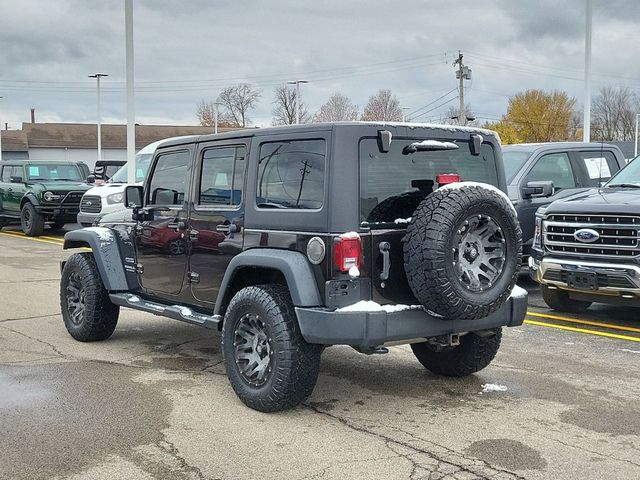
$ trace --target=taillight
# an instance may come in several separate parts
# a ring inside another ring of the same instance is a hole
[[[360,268],[361,262],[361,240],[358,234],[356,233],[344,235],[336,239],[334,245],[334,262],[336,267],[342,272],[348,272],[353,267]]]
[[[440,174],[436,176],[436,182],[439,186],[443,186],[448,184],[460,182],[462,180],[461,179],[460,175],[453,173],[450,173],[446,174]]]

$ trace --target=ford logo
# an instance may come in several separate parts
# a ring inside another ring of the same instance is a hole
[[[579,229],[574,233],[574,237],[577,241],[585,243],[591,243],[595,242],[600,238],[600,234],[596,231],[592,229]]]
[[[91,206],[92,204],[92,202],[90,201],[86,201],[85,204],[87,206]]]

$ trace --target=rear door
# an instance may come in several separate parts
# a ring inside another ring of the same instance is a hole
[[[214,305],[226,269],[233,256],[241,252],[243,245],[244,205],[244,191],[247,154],[249,150],[249,143],[243,139],[235,139],[230,141],[204,143],[199,146],[196,157],[196,164],[193,185],[193,207],[190,214],[188,229],[189,249],[189,279],[193,296],[199,302],[209,305]]]
[[[186,237],[188,214],[188,200],[189,179],[191,175],[193,145],[172,147],[158,154],[155,159],[145,193],[145,206],[153,217],[153,219],[142,222],[136,227],[135,244],[140,283],[147,292],[159,296],[179,294],[183,287],[187,264]]]
[[[10,167],[6,166],[4,167],[2,176],[3,182],[3,209],[7,212],[17,215],[20,211],[20,203],[22,198],[26,192],[26,187],[25,183],[27,179],[22,165],[14,165]]]

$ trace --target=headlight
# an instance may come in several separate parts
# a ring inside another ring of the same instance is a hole
[[[43,194],[43,198],[47,201],[50,202],[59,200],[63,198],[63,195],[57,194],[53,192],[49,191],[45,191]]]
[[[116,193],[106,196],[107,204],[114,204],[123,203],[124,199],[124,194],[122,193]]]
[[[532,248],[538,250],[542,249],[542,217],[536,216],[535,219],[535,227],[533,243]]]

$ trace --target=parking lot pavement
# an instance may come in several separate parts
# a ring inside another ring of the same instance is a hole
[[[526,326],[505,330],[502,348],[491,367],[467,379],[445,379],[430,374],[419,365],[407,347],[392,347],[387,355],[365,356],[343,346],[326,349],[318,383],[312,397],[300,408],[279,414],[262,414],[246,408],[237,400],[223,373],[218,334],[193,326],[124,309],[112,339],[99,343],[77,343],[65,332],[59,312],[58,287],[61,241],[57,232],[36,241],[4,230],[0,237],[0,479],[98,478],[175,479],[274,479],[423,478],[640,479],[640,385],[640,324],[634,311],[608,307],[592,308],[581,317],[549,314],[532,284],[523,282],[533,295]]]

